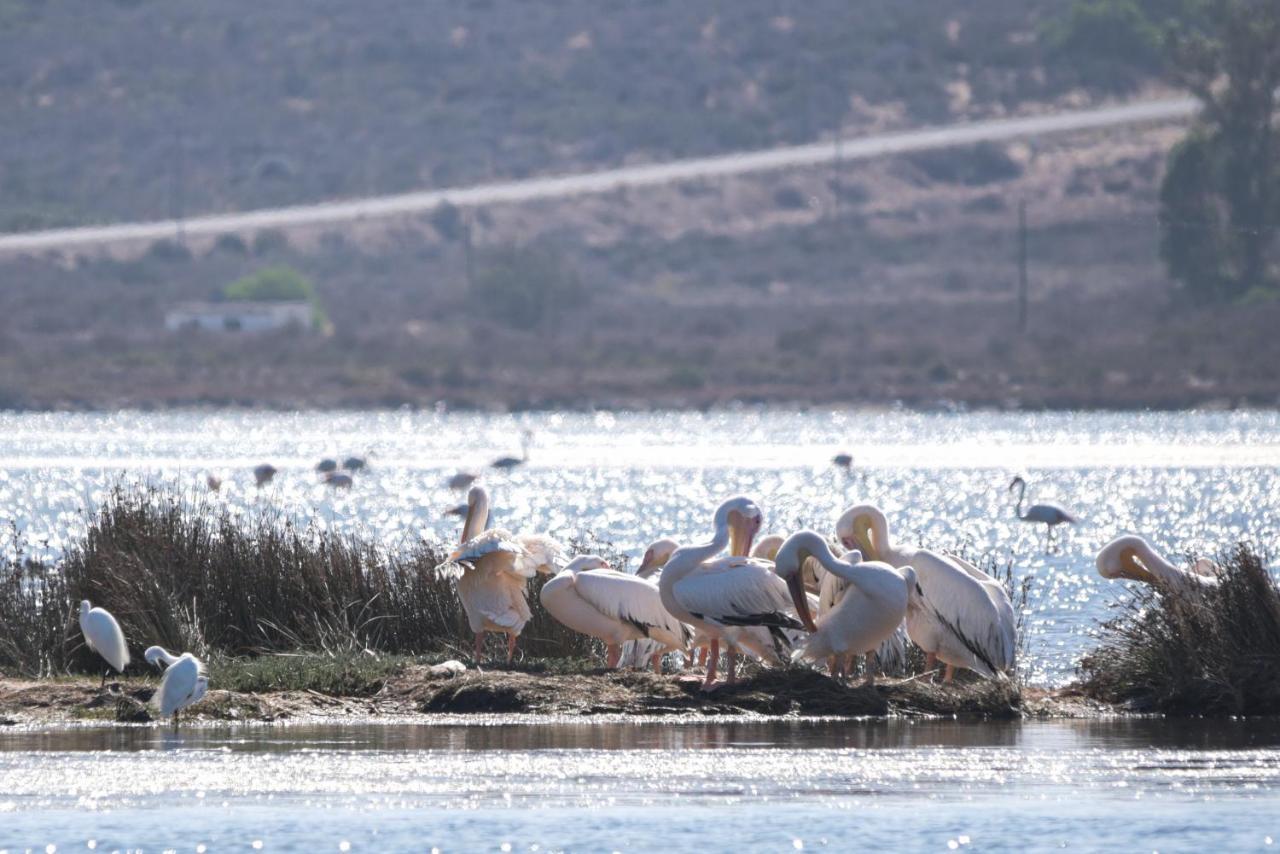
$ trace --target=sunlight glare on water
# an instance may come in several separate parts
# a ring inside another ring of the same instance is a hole
[[[420,537],[453,540],[460,525],[443,511],[464,498],[446,487],[446,479],[461,468],[481,473],[494,498],[496,523],[521,531],[545,530],[565,540],[598,538],[635,558],[652,539],[705,540],[715,504],[735,492],[755,497],[766,513],[765,531],[789,532],[805,525],[829,533],[840,511],[853,502],[872,502],[887,510],[896,539],[1012,563],[1018,578],[1032,576],[1028,666],[1031,681],[1053,684],[1066,680],[1119,587],[1096,577],[1091,556],[1116,533],[1141,532],[1169,556],[1215,552],[1242,539],[1267,542],[1280,511],[1280,417],[1276,412],[1200,413],[922,413],[749,409],[708,412],[479,414],[437,412],[0,414],[0,522],[12,521],[38,549],[57,554],[85,528],[85,513],[120,483],[164,484],[190,496],[203,496],[208,471],[224,478],[223,492],[208,499],[237,513],[278,509],[299,521],[368,534],[393,548]],[[1008,481],[1019,472],[1029,480],[1028,501],[1057,500],[1083,518],[1051,555],[1045,552],[1043,528],[1016,521]],[[322,458],[354,455],[370,459],[349,493],[320,484],[313,467]],[[487,469],[489,460],[520,452],[520,433],[527,428],[534,435],[528,462],[507,474]],[[281,469],[272,486],[255,489],[251,469],[263,461]],[[828,462],[838,450],[854,454],[854,471],[847,475]]]

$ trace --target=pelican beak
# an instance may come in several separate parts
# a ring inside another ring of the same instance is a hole
[[[730,526],[730,533],[729,554],[735,556],[744,556],[749,554],[749,536],[746,531],[747,522],[742,514],[735,511],[730,514],[729,522]]]
[[[654,557],[652,549],[647,549],[637,570],[637,575],[643,577],[653,568],[653,563]]]
[[[447,561],[452,562],[456,561],[460,556],[463,550],[459,549],[454,551],[448,556]]]
[[[786,583],[798,616],[805,627],[810,632],[816,632],[817,628],[810,611],[801,573],[797,571],[787,576]]]

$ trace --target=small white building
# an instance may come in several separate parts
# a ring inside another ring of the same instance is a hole
[[[260,302],[248,301],[228,301],[224,302],[196,302],[179,304],[166,313],[165,328],[171,332],[193,329],[221,332],[263,332],[294,326],[304,329],[311,329],[313,316],[311,303],[304,301]]]

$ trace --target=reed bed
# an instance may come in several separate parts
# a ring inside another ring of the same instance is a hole
[[[155,643],[208,656],[249,656],[305,650],[341,656],[365,652],[405,655],[469,653],[471,637],[451,574],[440,571],[448,551],[444,545],[420,540],[393,552],[359,536],[340,535],[312,526],[300,527],[271,509],[240,517],[200,499],[185,499],[153,489],[130,491],[116,489],[96,512],[85,536],[53,566],[25,558],[16,531],[8,557],[0,558],[0,670],[28,675],[95,671],[98,665],[80,641],[76,608],[82,598],[109,609],[120,621],[136,661],[145,647]],[[541,608],[537,594],[546,578],[538,577],[529,592],[533,618],[521,638],[520,650],[528,656],[586,657],[597,652],[591,640],[565,629]]]
[[[1219,562],[1223,571],[1218,587],[1175,595],[1146,588],[1122,606],[1122,612],[1102,626],[1102,643],[1081,662],[1082,687],[1089,696],[1113,703],[1122,703],[1132,710],[1194,715],[1244,715],[1280,713],[1280,591],[1261,554],[1241,544]]]

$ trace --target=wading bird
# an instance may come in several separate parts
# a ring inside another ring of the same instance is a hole
[[[715,683],[720,642],[728,644],[727,682],[734,682],[737,649],[748,649],[767,658],[783,659],[782,650],[792,643],[785,630],[815,629],[806,604],[801,608],[805,593],[798,574],[784,581],[772,571],[772,564],[745,556],[762,523],[762,515],[756,504],[746,497],[734,497],[722,503],[714,515],[714,538],[706,545],[682,547],[672,554],[663,570],[659,582],[662,603],[671,615],[705,633],[711,640],[711,650],[703,690],[709,690]],[[773,642],[773,649],[756,650],[748,631],[757,627],[765,629]],[[715,557],[729,545],[730,556],[719,559]]]
[[[814,558],[824,567],[827,578],[838,578],[846,584],[838,599],[817,620],[817,630],[801,643],[792,658],[829,662],[833,677],[845,676],[848,658],[861,654],[865,656],[866,684],[872,684],[876,673],[871,657],[884,642],[893,637],[906,616],[909,598],[916,586],[916,574],[909,565],[898,570],[884,562],[863,561],[861,553],[854,550],[837,559],[823,538],[813,531],[801,531],[789,537],[778,551],[774,572],[786,580],[799,576],[807,559]],[[812,622],[806,613],[800,613],[803,622]]]
[[[448,488],[452,490],[459,491],[468,489],[476,480],[478,476],[474,473],[466,471],[459,471],[450,477],[447,483]]]
[[[261,487],[271,483],[278,470],[272,465],[268,463],[264,463],[255,467],[253,470],[256,486]]]
[[[495,460],[489,465],[493,468],[508,471],[528,462],[528,448],[531,437],[530,431],[526,430],[521,433],[521,446],[522,452],[519,458],[508,456],[502,457]]]
[[[1175,595],[1183,595],[1219,586],[1220,582],[1212,562],[1204,559],[1199,560],[1188,570],[1177,567],[1161,555],[1142,537],[1135,535],[1123,535],[1113,540],[1097,553],[1096,563],[1099,574],[1108,579],[1122,578],[1139,581]]]
[[[322,475],[334,472],[338,469],[338,464],[336,460],[331,458],[325,458],[318,462],[315,468],[316,472]]]
[[[629,641],[650,641],[658,646],[649,654],[655,673],[661,673],[661,658],[665,652],[686,651],[692,634],[689,628],[669,614],[663,606],[657,585],[651,581],[612,569],[607,562],[593,554],[576,558],[541,588],[540,602],[554,618],[572,630],[598,639],[606,643],[608,668],[617,668],[622,656],[622,645]]]
[[[203,664],[191,653],[175,656],[159,646],[152,646],[145,651],[144,656],[147,662],[156,666],[164,665],[164,670],[160,686],[153,698],[163,717],[172,717],[173,725],[177,728],[180,710],[196,703],[207,694],[208,682]]]
[[[112,614],[100,607],[91,607],[89,600],[82,600],[80,604],[79,621],[81,631],[87,645],[107,662],[110,668],[105,671],[99,688],[104,687],[106,677],[112,668],[122,673],[131,660],[123,631]]]
[[[367,462],[366,458],[352,456],[347,458],[343,461],[342,466],[346,471],[353,473],[364,470],[367,466]]]
[[[853,463],[853,458],[851,454],[841,452],[832,457],[831,461],[833,465],[847,472],[850,471]]]
[[[870,505],[859,505],[847,510],[837,523],[837,534],[844,548],[858,548],[866,558],[882,561],[896,568],[912,566],[917,576],[916,592],[908,606],[905,622],[910,639],[926,653],[927,668],[931,670],[940,659],[946,666],[945,681],[952,681],[956,667],[967,668],[990,678],[1013,668],[1015,662],[1016,636],[1012,607],[1002,586],[996,580],[973,568],[984,580],[973,576],[970,570],[950,558],[926,549],[914,549],[892,544],[886,518],[878,508]]]
[[[656,580],[671,556],[679,545],[673,540],[664,538],[651,543],[646,549],[636,573],[637,577]]]
[[[219,492],[223,481],[216,475],[212,473],[208,473],[206,476],[206,485],[211,492]]]
[[[546,535],[514,535],[505,530],[493,528],[484,530],[489,518],[489,496],[482,487],[476,486],[469,491],[467,512],[461,537],[462,545],[448,557],[448,562],[459,566],[458,592],[475,639],[475,658],[479,662],[483,650],[484,634],[488,631],[507,635],[507,662],[512,660],[518,636],[532,616],[527,600],[527,581],[538,573],[551,574],[558,570],[557,562],[564,549]]]
[[[1021,510],[1027,485],[1021,476],[1016,476],[1009,485],[1009,492],[1018,489],[1018,498],[1014,514],[1022,521],[1046,525],[1046,549],[1052,543],[1054,527],[1063,524],[1076,524],[1077,518],[1060,505],[1050,502],[1030,505],[1025,514]]]
[[[324,483],[334,488],[345,489],[350,489],[354,482],[352,476],[344,472],[333,471],[324,475],[323,480]]]

